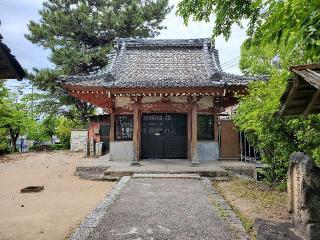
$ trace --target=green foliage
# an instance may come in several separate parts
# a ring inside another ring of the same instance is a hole
[[[191,16],[196,21],[209,21],[212,14],[216,17],[214,18],[213,37],[222,35],[228,40],[231,34],[231,28],[234,23],[242,27],[242,21],[248,21],[247,33],[251,44],[245,43],[243,47],[248,51],[248,54],[253,53],[260,58],[262,65],[266,64],[265,58],[270,56],[275,52],[279,54],[283,67],[286,68],[290,64],[297,64],[312,61],[316,62],[320,60],[320,33],[318,30],[320,27],[320,1],[316,0],[286,0],[282,1],[274,0],[255,0],[251,1],[243,0],[205,0],[201,1],[195,0],[183,0],[179,5],[177,13],[184,18],[186,24]],[[242,68],[247,72],[246,66],[252,67],[248,64],[242,63]],[[257,66],[260,61],[250,63]],[[270,57],[267,61],[271,61]],[[266,55],[261,53],[267,53]]]
[[[22,134],[26,133],[30,122],[30,118],[28,114],[26,114],[27,110],[25,104],[17,102],[17,100],[14,95],[8,94],[1,99],[0,110],[0,129],[4,129],[9,136],[14,151],[17,151],[16,144],[17,138]]]
[[[286,86],[286,80],[288,76],[286,72],[280,73],[274,72],[269,82],[254,82],[249,85],[249,95],[243,96],[242,97],[233,120],[240,130],[245,132],[250,142],[261,151],[263,164],[265,164],[264,173],[268,182],[278,183],[282,183],[286,176],[290,154],[295,151],[302,151],[309,155],[316,163],[320,164],[320,115],[310,115],[306,118],[301,116],[293,117],[278,117],[277,112],[280,106],[280,98]]]
[[[8,133],[6,129],[0,128],[0,155],[2,155],[7,154],[12,152],[13,150],[10,145],[10,142],[8,137]]]
[[[31,21],[28,25],[30,32],[26,36],[31,42],[52,50],[51,61],[66,73],[72,73],[74,68],[81,66],[87,70],[92,70],[97,67],[101,67],[106,65],[106,55],[110,50],[116,37],[153,37],[159,34],[159,30],[165,29],[160,23],[164,20],[165,16],[171,9],[168,5],[168,0],[145,1],[133,0],[115,0],[111,1],[101,0],[89,1],[83,0],[79,1],[67,0],[52,0],[43,2],[43,7],[39,12],[41,18],[40,22]]]
[[[291,58],[293,53],[300,53],[302,62],[311,61],[320,61],[319,51],[320,53],[320,34],[319,30],[320,24],[320,1],[316,0],[292,0],[278,1],[274,0],[265,2],[261,1],[263,6],[268,7],[264,18],[265,20],[256,31],[255,35],[258,40],[260,40],[263,45],[271,43],[277,44],[278,49],[285,50],[286,54],[281,57],[287,58]]]
[[[240,68],[246,75],[271,75],[270,82],[255,82],[249,85],[249,95],[242,97],[235,116],[234,120],[239,129],[246,133],[251,143],[261,151],[262,159],[266,166],[264,173],[269,182],[282,183],[286,176],[289,156],[292,152],[298,150],[306,152],[319,164],[319,139],[319,116],[281,118],[276,115],[280,105],[280,98],[285,88],[289,76],[287,70],[289,66],[309,62],[316,62],[320,60],[320,1],[316,0],[254,0],[250,1],[244,0],[183,0],[179,5],[177,13],[184,18],[186,25],[191,16],[196,21],[209,21],[212,14],[214,14],[213,38],[222,35],[227,39],[231,36],[231,25],[236,24],[242,27],[242,22],[248,22],[247,29],[248,39],[242,44],[241,51]],[[280,61],[274,67],[271,61],[277,54]],[[279,69],[279,72],[275,72],[275,67]]]
[[[273,68],[270,60],[276,55],[276,51],[270,47],[261,47],[256,45],[252,46],[251,47],[250,40],[247,40],[242,44],[241,49],[241,58],[239,63],[241,68],[245,75],[268,75],[272,72]]]
[[[313,159],[318,166],[320,166],[320,114],[310,114],[307,118],[301,117],[302,116],[289,119],[287,124],[289,131],[294,132],[294,138],[297,145],[298,150],[303,151]]]
[[[60,143],[64,145],[66,149],[67,148],[70,148],[71,130],[74,128],[78,128],[81,127],[81,123],[72,121],[67,118],[63,117],[61,117],[58,122],[57,128],[56,132],[59,139],[60,139]]]
[[[250,142],[261,151],[263,162],[266,166],[264,174],[269,182],[280,182],[285,176],[287,171],[289,156],[294,150],[294,145],[291,140],[291,135],[284,131],[286,124],[284,120],[275,115],[280,105],[279,99],[285,88],[286,84],[285,80],[287,75],[284,71],[284,73],[274,73],[274,77],[268,82],[253,82],[249,87],[250,94],[242,97],[234,117],[234,121],[241,131],[245,132]]]
[[[49,148],[52,150],[59,150],[68,149],[68,145],[67,147],[65,144],[53,144],[52,146],[51,144]]]
[[[249,19],[249,32],[253,32],[256,27],[261,21],[261,16],[260,11],[262,7],[261,4],[261,0],[250,1],[244,0],[182,0],[178,5],[177,14],[183,17],[185,24],[187,24],[191,16],[196,21],[204,21],[209,22],[212,14],[215,16],[215,20],[213,30],[213,37],[218,37],[216,36],[223,35],[227,39],[229,39],[231,32],[231,28],[233,24],[237,24],[242,27],[241,20],[245,19]]]
[[[52,115],[47,115],[42,122],[43,128],[43,133],[48,137],[51,139],[51,142],[53,145],[52,138],[56,133],[56,130],[58,122],[58,118],[56,116]]]
[[[168,0],[141,1],[139,0],[96,0],[92,1],[84,0],[77,1],[71,0],[48,0],[43,3],[43,7],[39,12],[41,17],[40,22],[30,21],[28,27],[30,32],[25,36],[30,42],[51,50],[50,61],[54,64],[54,69],[34,69],[34,72],[29,76],[36,87],[44,91],[48,91],[51,94],[42,99],[42,104],[48,106],[46,113],[58,112],[69,118],[74,120],[76,116],[82,119],[82,125],[85,125],[89,115],[93,114],[93,107],[88,104],[74,98],[69,95],[60,85],[55,82],[58,76],[62,75],[75,74],[80,72],[85,73],[92,71],[105,66],[107,62],[106,54],[113,48],[115,37],[153,37],[159,34],[159,31],[166,28],[160,24],[164,19],[166,15],[171,9],[168,5]],[[75,116],[72,112],[74,106],[80,114]]]
[[[26,133],[28,141],[29,140],[33,140],[42,142],[48,140],[48,136],[44,134],[44,127],[41,121],[36,121],[36,120],[31,118],[28,124],[27,133]]]
[[[45,148],[41,145],[33,145],[29,147],[29,151],[43,151],[44,149]]]

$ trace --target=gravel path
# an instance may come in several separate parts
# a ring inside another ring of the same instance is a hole
[[[144,240],[160,239],[203,240],[221,240],[245,239],[245,235],[241,228],[236,227],[231,222],[239,223],[234,214],[225,214],[231,211],[224,203],[220,204],[223,200],[220,195],[208,188],[208,181],[205,185],[202,180],[186,179],[145,179],[133,178],[127,184],[116,201],[111,206],[91,233],[89,239],[95,240],[102,239],[114,239],[125,240],[129,239]]]

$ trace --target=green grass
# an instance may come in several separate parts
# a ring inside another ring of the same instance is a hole
[[[237,208],[232,204],[229,203],[232,209],[240,220],[243,226],[247,232],[251,237],[252,240],[256,239],[256,234],[254,230],[254,225],[253,221],[248,218]]]
[[[273,188],[268,185],[261,182],[257,182],[252,180],[235,179],[229,182],[213,182],[213,184],[229,204],[242,223],[244,228],[250,235],[252,239],[256,239],[254,228],[254,221],[256,216],[263,219],[270,218],[281,221],[285,220],[288,216],[287,209],[287,193]],[[238,207],[235,203],[241,203]]]

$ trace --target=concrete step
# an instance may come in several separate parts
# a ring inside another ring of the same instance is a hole
[[[201,177],[197,174],[141,174],[137,173],[139,174],[133,174],[132,178],[168,178],[185,179],[201,179]]]

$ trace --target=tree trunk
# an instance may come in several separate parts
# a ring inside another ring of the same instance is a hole
[[[17,146],[17,142],[16,144],[19,134],[18,136],[14,135],[10,137],[12,138],[11,139],[14,152],[17,152],[18,151]]]
[[[12,145],[14,152],[17,152],[17,145],[16,143],[19,136],[19,131],[18,133],[14,131],[10,126],[9,129],[10,137]]]

